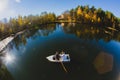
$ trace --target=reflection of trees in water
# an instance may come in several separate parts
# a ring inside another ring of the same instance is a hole
[[[100,27],[96,26],[92,26],[84,24],[68,23],[62,23],[63,31],[66,33],[70,34],[74,34],[79,37],[87,40],[94,39],[97,41],[97,40],[104,39],[106,41],[110,41],[111,39],[115,40],[120,41],[120,35],[119,35],[120,33],[115,31],[111,31],[107,29],[104,27],[98,26]],[[56,24],[48,24],[44,25],[40,25],[42,26],[38,29],[34,29],[32,28],[25,31],[24,34],[19,35],[15,38],[11,44],[11,45],[15,45],[17,49],[18,47],[19,49],[19,45],[26,45],[27,41],[28,38],[35,39],[39,36],[47,36],[52,33],[55,29]],[[106,31],[111,33],[112,34],[106,33],[105,33]]]
[[[55,30],[55,24],[49,24],[41,26],[39,29],[30,29],[29,31],[29,29],[24,32],[23,34],[19,35],[12,41],[11,45],[15,45],[16,48],[19,49],[19,46],[22,45],[26,45],[27,41],[28,38],[35,39],[39,36],[47,36]],[[11,46],[11,48],[12,48],[12,47]]]
[[[110,41],[112,39],[119,41],[120,41],[120,34],[119,36],[120,33],[117,31],[111,30],[103,26],[93,26],[85,24],[81,24],[69,23],[62,23],[63,30],[67,33],[75,34],[75,35],[84,39],[97,39],[95,40],[104,39],[106,41]]]

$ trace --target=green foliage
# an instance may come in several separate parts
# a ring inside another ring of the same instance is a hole
[[[118,18],[118,21],[120,25],[120,18]]]

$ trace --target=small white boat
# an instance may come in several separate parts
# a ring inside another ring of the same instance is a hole
[[[56,55],[51,55],[45,58],[47,59],[51,62],[70,62],[70,58],[69,54],[60,55],[62,54],[58,55],[60,56],[60,59],[58,60],[53,57]]]

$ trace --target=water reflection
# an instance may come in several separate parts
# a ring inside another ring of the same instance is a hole
[[[105,31],[107,31],[107,29],[100,27],[102,26],[97,27],[99,26],[92,26],[83,24],[69,23],[61,23],[62,28],[63,26],[63,31],[66,33],[70,34],[74,34],[78,37],[84,39],[93,40],[95,39],[97,41],[101,39],[102,39],[107,42],[108,42],[112,39],[113,40],[120,41],[120,33],[115,31],[111,31],[111,32],[113,35],[106,34]],[[18,36],[14,41],[14,43],[16,46],[16,48],[18,48],[17,46],[22,45],[26,45],[27,39],[31,38],[34,39],[38,37],[39,36],[44,36],[42,37],[47,36],[48,36],[54,32],[56,28],[56,26],[55,28],[56,24],[50,24],[45,26],[44,26],[39,29],[29,30],[28,30],[23,34]]]
[[[10,52],[9,54],[7,53],[6,53],[5,57],[4,61],[5,59],[5,64],[12,63],[13,62],[15,57],[11,55],[10,56]]]
[[[90,26],[92,25],[83,24],[69,23],[64,23],[64,25],[62,25],[65,32],[67,33],[74,34],[78,37],[85,39],[94,39],[99,40],[100,39],[104,39],[104,41],[108,41],[107,42],[111,40],[112,39],[119,41],[120,41],[120,32],[119,31],[109,30],[108,28],[101,26],[92,26],[94,25]],[[75,29],[74,27],[75,24]],[[106,33],[107,32],[109,33]]]
[[[24,45],[25,46],[27,42],[28,39],[30,38],[34,40],[35,39],[39,36],[47,36],[52,33],[55,29],[56,24],[48,24],[50,25],[45,25],[41,27],[39,28],[41,29],[39,29],[26,30],[26,32],[25,33],[20,35],[16,37],[11,45],[13,46],[14,44],[18,50],[19,49],[19,45]],[[12,47],[11,46],[11,48],[12,48]]]
[[[0,54],[2,54],[1,57],[2,62],[6,65],[10,65],[13,64],[16,60],[16,58],[14,54],[12,53],[7,49],[5,50]],[[10,46],[9,49],[11,49]]]
[[[14,54],[10,52],[8,51],[10,50],[5,49],[7,50],[2,51],[2,53],[0,53],[0,80],[14,80],[13,76],[12,75],[10,71],[9,73],[9,68],[8,70],[9,65],[15,66],[12,64],[16,63],[16,58]],[[11,49],[11,48],[10,47],[10,49]]]
[[[64,26],[65,24],[66,23],[61,23],[61,26]]]
[[[5,61],[6,59],[8,64],[7,66],[10,72],[16,80],[46,80],[56,78],[54,79],[61,80],[117,80],[116,77],[118,78],[118,76],[120,72],[120,59],[119,55],[120,49],[120,40],[119,33],[117,32],[110,32],[114,34],[115,35],[110,35],[105,33],[103,28],[94,26],[85,25],[72,23],[66,24],[68,23],[61,23],[65,25],[57,24],[47,25],[42,27],[42,26],[38,29],[26,30],[26,32],[18,36],[8,45],[6,49],[5,49],[7,54],[6,55],[4,59]],[[54,54],[55,51],[60,51],[63,50],[67,53],[70,54],[71,59],[71,63],[64,63],[64,64],[68,70],[69,74],[65,74],[63,70],[60,66],[60,64],[57,64],[51,63],[46,60],[46,56]]]

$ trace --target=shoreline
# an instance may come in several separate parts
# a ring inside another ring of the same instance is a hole
[[[27,30],[22,30],[24,31],[21,31],[17,33],[14,35],[11,34],[10,36],[0,41],[0,54],[2,54],[2,52],[7,45],[16,37],[21,34],[25,32]]]
[[[15,34],[12,34],[9,36],[0,41],[0,55],[1,53],[4,49],[14,38],[23,33],[27,30],[26,29],[21,31],[20,31]],[[77,21],[55,21],[50,23],[63,23],[61,22],[66,23],[81,23]],[[108,27],[108,29],[113,30],[118,32],[119,30],[116,29],[111,27]],[[94,24],[89,24],[92,25]],[[84,24],[86,24],[85,22]],[[42,25],[43,25],[43,24],[42,23]]]

